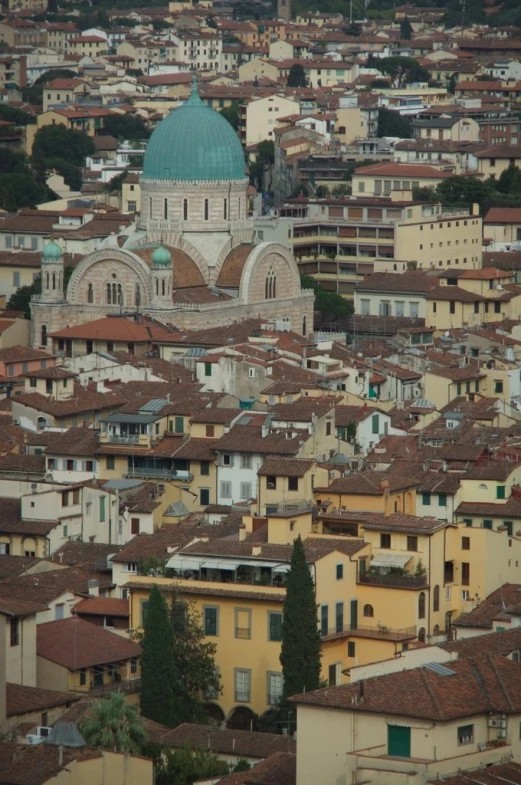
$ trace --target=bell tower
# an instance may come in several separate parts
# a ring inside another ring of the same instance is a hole
[[[291,20],[291,0],[277,0],[277,15],[278,19],[289,23]]]
[[[151,279],[151,308],[164,309],[172,308],[172,290],[173,278],[172,257],[170,251],[161,244],[154,251],[152,255]]]
[[[43,247],[41,262],[41,291],[40,302],[48,304],[60,303],[64,301],[64,294],[63,290],[64,282],[64,263],[62,250],[58,244],[52,241]]]

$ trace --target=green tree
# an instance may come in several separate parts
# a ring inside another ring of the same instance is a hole
[[[322,198],[327,198],[329,195],[329,190],[327,186],[322,185],[318,185],[315,190],[315,194],[317,198],[321,199]]]
[[[206,23],[207,27],[217,30],[217,24],[214,17],[210,14],[206,19]]]
[[[290,68],[288,75],[287,82],[287,87],[307,87],[307,82],[304,67],[299,63],[294,63]]]
[[[455,92],[458,81],[457,75],[455,73],[450,76],[450,77],[447,82],[447,89],[448,93],[453,95]]]
[[[377,133],[378,137],[398,137],[403,139],[412,138],[413,133],[412,128],[412,122],[409,117],[401,115],[398,111],[389,109],[382,107],[379,111],[378,128]]]
[[[19,151],[15,151],[8,148],[0,148],[0,173],[5,174],[11,174],[15,172],[28,172],[28,167],[27,158],[24,152]]]
[[[346,318],[353,314],[354,310],[353,304],[337,293],[324,290],[316,280],[312,276],[306,275],[302,275],[300,279],[302,288],[307,289],[312,289],[315,293],[315,299],[314,308],[316,312],[320,313],[322,320],[333,321]]]
[[[174,663],[174,651],[173,630],[170,621],[167,603],[156,585],[152,587],[148,602],[142,644],[143,651],[141,661],[141,713],[145,717],[170,727],[174,727],[179,724],[176,702],[176,677]]]
[[[0,174],[0,208],[7,211],[12,212],[24,207],[34,208],[40,203],[46,200],[48,194],[48,190],[44,183],[37,181],[30,170],[23,172],[17,172],[10,174]]]
[[[463,6],[460,0],[448,0],[446,13],[442,20],[447,27],[458,27],[462,25],[485,24],[489,22],[485,11],[485,0],[467,0]]]
[[[410,21],[407,16],[401,20],[400,25],[400,36],[402,40],[411,40],[413,33],[413,29]]]
[[[498,181],[494,183],[497,191],[504,194],[508,194],[512,195],[521,193],[521,170],[514,164],[510,164],[508,168],[502,172]]]
[[[80,725],[80,731],[89,746],[116,752],[127,752],[137,754],[141,753],[141,748],[147,737],[143,724],[134,707],[127,704],[124,697],[121,693],[113,693],[109,698],[101,700],[95,703]]]
[[[113,114],[107,117],[103,128],[101,132],[102,135],[109,135],[119,139],[128,140],[144,140],[149,138],[150,132],[141,117],[135,115],[123,114]]]
[[[259,191],[263,190],[266,173],[270,174],[266,184],[267,190],[271,190],[272,180],[272,171],[275,159],[275,155],[274,142],[270,140],[264,140],[257,145],[256,156],[256,160],[249,164],[250,182],[257,187]]]
[[[187,746],[183,748],[172,750],[166,753],[166,761],[160,760],[157,767],[156,780],[156,785],[193,785],[194,781],[211,779],[225,775],[229,773],[229,768],[227,763],[221,760],[209,750],[203,749],[192,749]]]
[[[20,311],[24,313],[26,320],[31,318],[30,302],[33,295],[41,294],[41,280],[39,276],[29,285],[19,287],[11,296],[7,304],[7,310]]]
[[[489,183],[484,182],[473,176],[468,176],[458,175],[444,180],[437,186],[436,191],[437,196],[441,203],[446,206],[457,205],[463,205],[469,207],[474,203],[482,204],[492,195],[492,189]]]
[[[220,114],[228,121],[235,131],[239,131],[240,117],[238,103],[234,102],[231,105],[224,107],[220,110]]]
[[[360,25],[355,22],[352,22],[348,24],[348,25],[345,29],[345,33],[350,36],[357,37],[361,35],[362,30],[360,26]]]
[[[77,166],[66,161],[63,158],[47,159],[45,165],[47,170],[56,170],[59,174],[63,176],[65,184],[69,186],[74,191],[80,191],[82,184],[81,169]]]
[[[205,717],[204,704],[207,695],[219,692],[219,683],[215,667],[216,644],[206,640],[201,618],[194,605],[184,603],[174,596],[170,609],[170,621],[173,634],[173,664],[175,677],[176,713],[176,724],[187,722],[203,722]]]
[[[414,59],[410,57],[394,56],[374,60],[374,66],[381,72],[391,77],[393,88],[402,88],[407,84],[415,82],[429,82],[430,78],[429,72]]]
[[[318,689],[320,685],[321,655],[321,641],[318,626],[318,618],[314,586],[311,572],[307,563],[303,544],[300,535],[294,542],[292,557],[286,585],[286,595],[283,608],[282,637],[280,659],[284,680],[282,702],[283,716],[288,717],[291,705],[287,699],[293,695]]]
[[[29,124],[34,124],[36,120],[35,116],[24,111],[8,105],[0,103],[0,120],[4,121],[11,122],[18,126],[25,126]]]
[[[94,143],[91,137],[81,131],[71,130],[61,125],[48,125],[39,129],[35,135],[31,159],[34,166],[41,168],[46,166],[47,160],[60,158],[76,166],[84,166],[86,156],[92,154],[95,149]]]

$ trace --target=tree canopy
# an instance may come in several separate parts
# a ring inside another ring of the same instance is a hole
[[[413,33],[413,29],[410,21],[407,16],[401,20],[400,25],[400,36],[402,40],[411,40]]]
[[[144,717],[174,728],[178,723],[176,708],[176,685],[173,650],[173,630],[170,621],[167,603],[157,586],[152,586],[147,606],[142,643],[143,652],[141,660],[141,712]]]
[[[407,84],[418,82],[430,82],[430,73],[413,58],[400,56],[393,56],[385,58],[373,58],[371,62],[372,67],[374,67],[391,78],[393,88],[402,88]]]
[[[122,140],[143,140],[148,139],[150,135],[150,131],[145,124],[142,118],[136,115],[122,114],[113,113],[105,119],[105,123],[101,133],[103,135],[109,135]]]
[[[220,111],[220,113],[229,123],[235,131],[239,131],[240,120],[239,107],[237,102],[233,102],[230,106],[223,107]]]
[[[307,82],[304,67],[299,63],[294,63],[290,68],[288,75],[287,82],[287,87],[307,87]]]
[[[67,129],[64,125],[47,125],[39,129],[35,135],[32,152],[32,164],[38,166],[46,165],[46,161],[50,159],[62,159],[76,166],[84,166],[86,156],[92,154],[95,150],[95,146],[91,137],[81,131]]]
[[[142,745],[146,740],[146,734],[143,724],[134,707],[127,704],[123,695],[119,693],[113,693],[110,697],[96,702],[84,719],[80,726],[80,731],[85,739],[89,746],[116,752],[127,752],[135,754],[140,754]]]
[[[320,688],[321,654],[321,641],[318,626],[317,608],[312,575],[306,560],[303,544],[300,535],[294,542],[291,562],[286,585],[286,594],[283,608],[282,637],[280,659],[284,678],[282,703],[283,711],[287,716],[290,709],[288,698],[299,693],[311,691]]]
[[[403,139],[412,138],[413,135],[412,122],[410,118],[401,114],[395,110],[391,110],[384,107],[379,109],[377,137],[398,137]]]
[[[353,304],[335,292],[329,292],[323,289],[320,285],[312,276],[306,275],[301,275],[301,287],[305,289],[313,289],[315,293],[315,311],[319,312],[323,321],[333,321],[347,317],[353,314],[354,311]]]

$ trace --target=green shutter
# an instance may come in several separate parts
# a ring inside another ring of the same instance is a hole
[[[505,486],[503,485],[499,485],[497,486],[496,487],[496,498],[499,499],[505,499]]]
[[[394,725],[388,725],[388,755],[397,757],[410,758],[411,756],[411,728],[409,727]]]
[[[99,518],[100,522],[104,522],[105,520],[106,511],[105,508],[106,498],[105,496],[101,496],[99,500]]]
[[[281,641],[282,635],[282,613],[273,612],[269,614],[269,641]]]
[[[374,414],[373,416],[372,414],[372,433],[374,434],[378,434],[379,432],[379,416],[378,414]]]

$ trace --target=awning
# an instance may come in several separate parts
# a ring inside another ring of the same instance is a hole
[[[288,564],[283,564],[275,566],[272,571],[274,573],[285,573],[289,572],[291,566],[288,562]]]
[[[403,567],[412,559],[412,555],[398,554],[391,552],[377,552],[371,562],[371,567]]]
[[[172,556],[166,564],[166,569],[187,570],[195,570],[199,571],[201,567],[202,557],[197,558],[179,555]]]
[[[206,559],[202,562],[201,566],[208,569],[229,570],[234,571],[240,566],[241,562],[231,559],[227,559],[225,560],[217,558]]]

